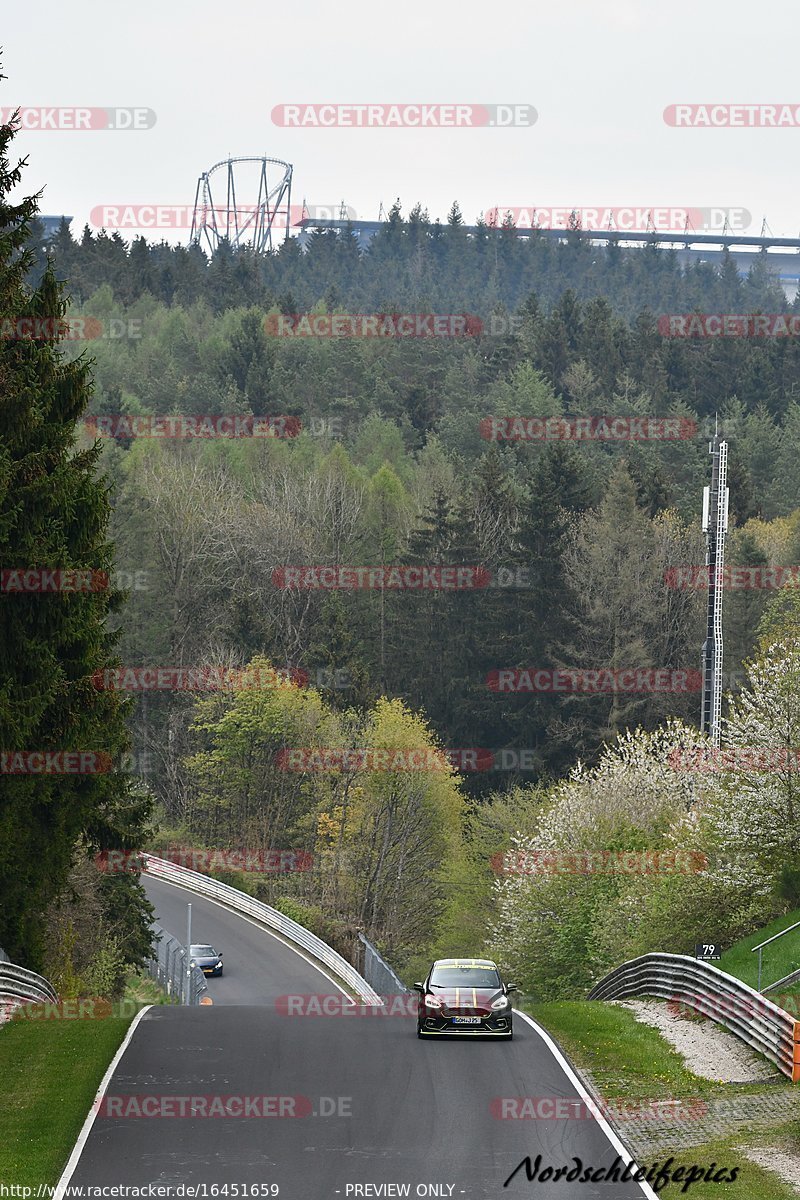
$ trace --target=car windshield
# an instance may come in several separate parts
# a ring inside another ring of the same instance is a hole
[[[498,972],[494,967],[484,966],[443,966],[434,968],[431,974],[430,983],[431,987],[462,987],[497,988],[501,986]]]
[[[216,957],[217,953],[213,947],[205,945],[195,945],[191,947],[191,955],[198,957]]]

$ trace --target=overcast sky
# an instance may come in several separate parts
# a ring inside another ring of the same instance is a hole
[[[279,4],[250,0],[140,0],[135,4],[52,0],[48,5],[6,5],[1,34],[7,80],[0,85],[0,108],[52,106],[104,108],[130,106],[155,111],[155,125],[147,130],[21,131],[14,144],[30,158],[25,190],[46,186],[42,212],[74,214],[78,230],[99,205],[192,205],[198,174],[229,155],[268,155],[294,164],[294,199],[318,206],[344,202],[360,217],[374,218],[399,195],[406,212],[418,199],[440,218],[457,198],[468,222],[492,206],[629,206],[722,207],[748,210],[756,234],[765,215],[774,235],[800,235],[798,173],[800,128],[675,128],[665,124],[664,108],[673,103],[800,103],[797,58],[800,9],[793,0],[777,0],[763,9],[741,0],[715,6],[708,1],[570,0],[566,3],[367,2]],[[286,128],[273,123],[276,104],[354,103],[528,104],[539,116],[533,126],[508,128]],[[186,240],[186,229],[168,238]]]

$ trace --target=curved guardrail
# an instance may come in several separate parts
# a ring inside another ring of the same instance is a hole
[[[800,1022],[740,980],[706,963],[688,956],[663,953],[650,953],[622,964],[594,986],[587,997],[591,1000],[616,1000],[638,995],[656,996],[688,1007],[722,1025],[771,1061],[794,1082],[800,1081]]]
[[[0,1024],[11,1016],[15,1008],[25,1004],[55,1003],[58,999],[56,992],[45,978],[32,971],[20,967],[7,961],[1,961],[0,966]]]
[[[200,895],[216,900],[224,906],[248,916],[304,950],[328,968],[344,983],[348,985],[365,1004],[382,1005],[382,1000],[355,968],[335,950],[298,923],[268,905],[249,896],[228,885],[195,871],[148,854],[143,854],[145,869],[151,876],[179,885]]]

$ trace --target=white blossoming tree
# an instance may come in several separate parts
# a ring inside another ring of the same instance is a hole
[[[757,657],[747,665],[748,686],[730,702],[719,752],[696,730],[672,719],[655,732],[626,731],[591,770],[579,764],[568,779],[552,788],[534,834],[513,839],[504,874],[495,885],[496,917],[490,936],[493,950],[523,985],[541,998],[575,996],[617,963],[648,951],[690,952],[699,940],[734,941],[785,909],[790,901],[785,872],[800,872],[800,589],[791,587],[776,595],[762,619]]]
[[[732,701],[723,732],[723,748],[718,795],[709,812],[717,841],[729,851],[729,871],[745,886],[766,889],[784,868],[800,868],[800,587],[789,585],[776,594],[766,611],[759,627],[760,638],[756,658],[746,665],[748,684]]]
[[[599,943],[595,933],[604,913],[615,907],[634,881],[669,868],[674,859],[656,858],[680,850],[671,834],[698,804],[711,783],[708,775],[676,769],[676,762],[700,753],[706,741],[698,732],[673,719],[655,732],[626,731],[614,745],[606,747],[597,766],[590,769],[579,763],[567,780],[554,786],[535,835],[515,838],[506,860],[507,869],[495,886],[497,918],[490,933],[493,950],[523,986],[542,998],[580,994],[590,982],[616,961],[614,947]],[[689,859],[696,869],[701,860]]]

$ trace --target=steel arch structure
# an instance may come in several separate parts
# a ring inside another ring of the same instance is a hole
[[[212,254],[225,239],[234,247],[249,245],[258,252],[273,250],[273,230],[280,227],[280,218],[284,218],[284,240],[289,236],[292,174],[292,165],[277,159],[262,156],[228,158],[217,163],[198,177],[190,238],[191,243],[205,244]],[[240,191],[244,164],[258,164],[257,179],[257,194],[255,202],[240,206],[237,201],[237,171],[240,172]],[[214,193],[212,178],[218,172],[224,172],[224,205],[220,193],[221,180],[217,180],[217,199]],[[267,166],[278,168],[279,181],[270,186]]]

